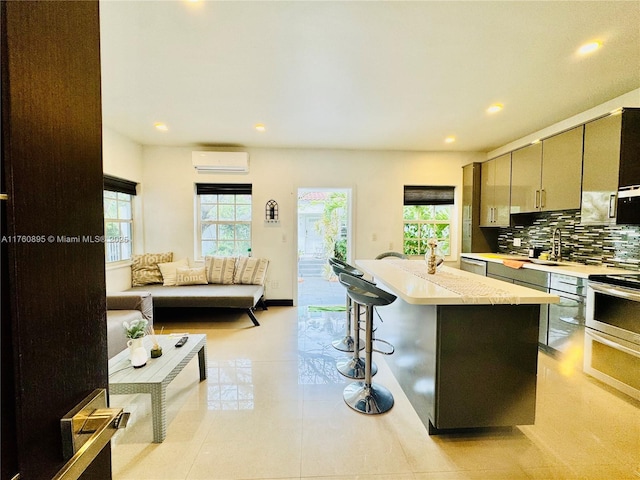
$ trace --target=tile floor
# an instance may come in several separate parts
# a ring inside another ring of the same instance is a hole
[[[168,424],[166,441],[153,445],[149,395],[112,396],[112,405],[121,405],[133,413],[131,423],[112,440],[114,479],[255,479],[374,480],[490,479],[640,479],[640,404],[611,390],[578,372],[563,374],[559,362],[541,353],[539,361],[537,413],[536,425],[519,427],[507,432],[429,436],[384,363],[384,357],[374,357],[381,369],[374,380],[388,387],[395,396],[395,407],[385,415],[369,416],[356,413],[343,404],[342,391],[348,381],[335,372],[334,362],[341,354],[330,347],[329,340],[342,332],[343,312],[309,312],[307,307],[273,307],[257,314],[262,325],[254,328],[245,314],[231,312],[217,313],[214,322],[195,317],[180,322],[164,321],[164,333],[189,331],[208,334],[208,380],[199,383],[196,357],[168,388]]]

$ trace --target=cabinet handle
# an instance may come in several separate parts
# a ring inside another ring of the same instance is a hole
[[[534,198],[535,208],[537,209],[539,208],[540,200],[540,190],[535,190],[535,194]]]
[[[491,218],[491,222],[494,223],[495,223],[495,207],[492,207]]]
[[[544,208],[546,203],[546,190],[544,189],[541,190],[540,201],[540,208]]]
[[[609,218],[615,218],[616,216],[617,199],[617,195],[618,194],[614,193],[610,195],[609,204]]]
[[[8,200],[8,195],[6,194],[0,194],[0,201],[4,201]]]

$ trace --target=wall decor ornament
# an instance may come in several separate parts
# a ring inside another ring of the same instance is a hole
[[[271,222],[275,223],[279,221],[278,214],[278,205],[275,200],[271,199],[266,203],[265,210],[265,222]]]

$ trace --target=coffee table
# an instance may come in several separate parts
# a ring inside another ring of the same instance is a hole
[[[163,354],[157,358],[149,358],[145,366],[140,368],[134,368],[129,359],[129,349],[124,350],[109,360],[108,364],[109,372],[109,391],[112,395],[147,393],[151,395],[153,438],[153,443],[160,443],[166,438],[166,389],[168,385],[182,370],[197,353],[199,362],[200,377],[201,381],[207,378],[206,359],[206,334],[191,334],[185,345],[179,348],[174,347],[180,337],[165,335],[156,335]],[[149,336],[144,339],[144,347],[150,352],[152,341]]]

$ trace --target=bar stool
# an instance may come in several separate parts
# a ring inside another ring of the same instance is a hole
[[[336,363],[336,367],[339,372],[346,377],[353,379],[364,379],[366,374],[366,369],[365,360],[360,357],[359,351],[365,348],[365,342],[360,339],[360,332],[361,304],[352,301],[347,294],[347,301],[352,305],[353,313],[353,345],[363,345],[358,349],[352,349],[352,358],[339,360]],[[370,367],[371,377],[377,373],[378,369],[377,365],[372,361]],[[339,272],[340,283],[348,289],[350,285],[342,281],[343,275],[350,275],[344,272]],[[362,279],[363,282],[372,283]]]
[[[353,382],[346,387],[343,393],[344,401],[353,409],[364,414],[378,414],[385,413],[393,407],[394,399],[390,391],[382,385],[372,383],[372,374],[371,370],[373,346],[373,315],[374,307],[388,305],[395,301],[397,297],[360,278],[354,277],[344,273],[340,275],[340,282],[348,286],[347,294],[354,302],[366,308],[366,323],[365,330],[366,334],[365,347],[365,380]]]
[[[340,351],[347,352],[354,352],[355,340],[351,333],[352,327],[352,317],[353,307],[351,299],[347,294],[346,297],[346,327],[345,336],[332,340],[332,346]],[[343,273],[356,277],[361,277],[365,274],[354,267],[336,258],[330,257],[328,261],[334,272],[338,277]],[[364,349],[364,340],[358,339],[358,350]]]

